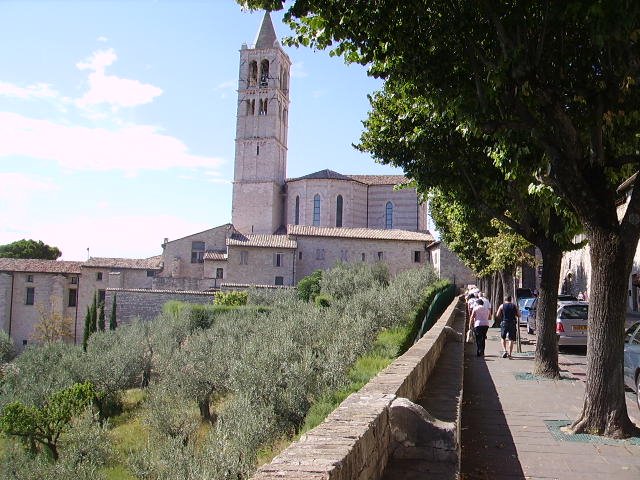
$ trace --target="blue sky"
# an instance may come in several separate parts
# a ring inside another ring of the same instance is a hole
[[[0,1],[0,226],[0,244],[30,237],[61,248],[65,260],[85,260],[89,247],[91,256],[146,257],[161,253],[161,240],[180,238],[230,221],[239,52],[242,42],[252,44],[264,13],[243,12],[233,0],[183,1],[4,1]],[[347,174],[403,173],[378,164],[350,146],[358,140],[369,105],[366,95],[380,88],[381,82],[367,77],[365,69],[330,57],[326,51],[286,48],[292,62],[288,173],[291,178],[327,168]],[[289,33],[278,12],[271,14],[279,38]]]

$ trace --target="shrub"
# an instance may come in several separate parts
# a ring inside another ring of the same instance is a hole
[[[316,296],[314,301],[317,306],[325,308],[330,306],[331,304],[331,297],[328,295],[326,295],[321,294]]]
[[[248,298],[248,293],[241,291],[232,291],[228,292],[216,292],[214,299],[214,305],[239,306],[246,305]]]
[[[356,263],[352,264],[342,263],[337,263],[335,267],[323,273],[320,283],[321,287],[321,292],[330,295],[333,299],[337,300],[350,297],[357,293],[379,286],[386,286],[389,276],[387,268],[385,264],[379,263],[373,265],[365,263]]]
[[[305,277],[298,282],[297,287],[298,297],[302,300],[309,302],[315,300],[316,296],[320,294],[320,283],[323,275],[322,270],[315,270],[312,274]]]

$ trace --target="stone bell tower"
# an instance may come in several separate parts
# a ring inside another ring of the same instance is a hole
[[[288,118],[289,100],[289,82],[291,61],[278,42],[269,12],[265,12],[255,43],[251,48],[243,43],[240,54],[237,113],[236,144],[232,208],[232,222],[235,228],[245,234],[273,234],[284,222],[284,188],[286,173]]]

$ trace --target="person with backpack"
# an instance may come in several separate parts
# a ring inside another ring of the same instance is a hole
[[[512,302],[512,298],[509,294],[505,299],[505,301],[498,309],[496,313],[497,318],[501,321],[500,325],[501,331],[501,340],[503,351],[502,358],[511,358],[514,343],[516,340],[516,329],[518,328],[517,323],[520,317],[520,313],[517,305]],[[508,343],[508,351],[507,348],[507,341]]]

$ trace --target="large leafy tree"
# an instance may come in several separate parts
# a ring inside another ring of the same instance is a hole
[[[587,377],[583,410],[572,426],[575,432],[591,432],[617,437],[638,433],[626,410],[622,372],[622,351],[627,283],[640,233],[640,193],[635,188],[628,199],[626,210],[618,217],[616,187],[621,180],[640,165],[638,129],[640,125],[640,97],[638,88],[640,3],[629,0],[597,0],[554,2],[548,0],[487,2],[428,0],[296,0],[285,17],[292,21],[299,42],[322,48],[336,44],[334,51],[350,60],[370,65],[370,73],[392,80],[415,81],[417,88],[437,106],[437,110],[451,112],[455,121],[477,138],[487,136],[506,148],[534,146],[544,154],[530,159],[540,170],[539,183],[550,186],[575,211],[584,228],[590,245],[592,270]],[[249,7],[282,8],[283,0],[245,0]],[[517,157],[510,169],[517,172]]]
[[[63,254],[57,247],[53,247],[45,244],[41,241],[29,240],[22,239],[5,245],[0,245],[0,258],[34,259],[39,259],[56,260]]]

